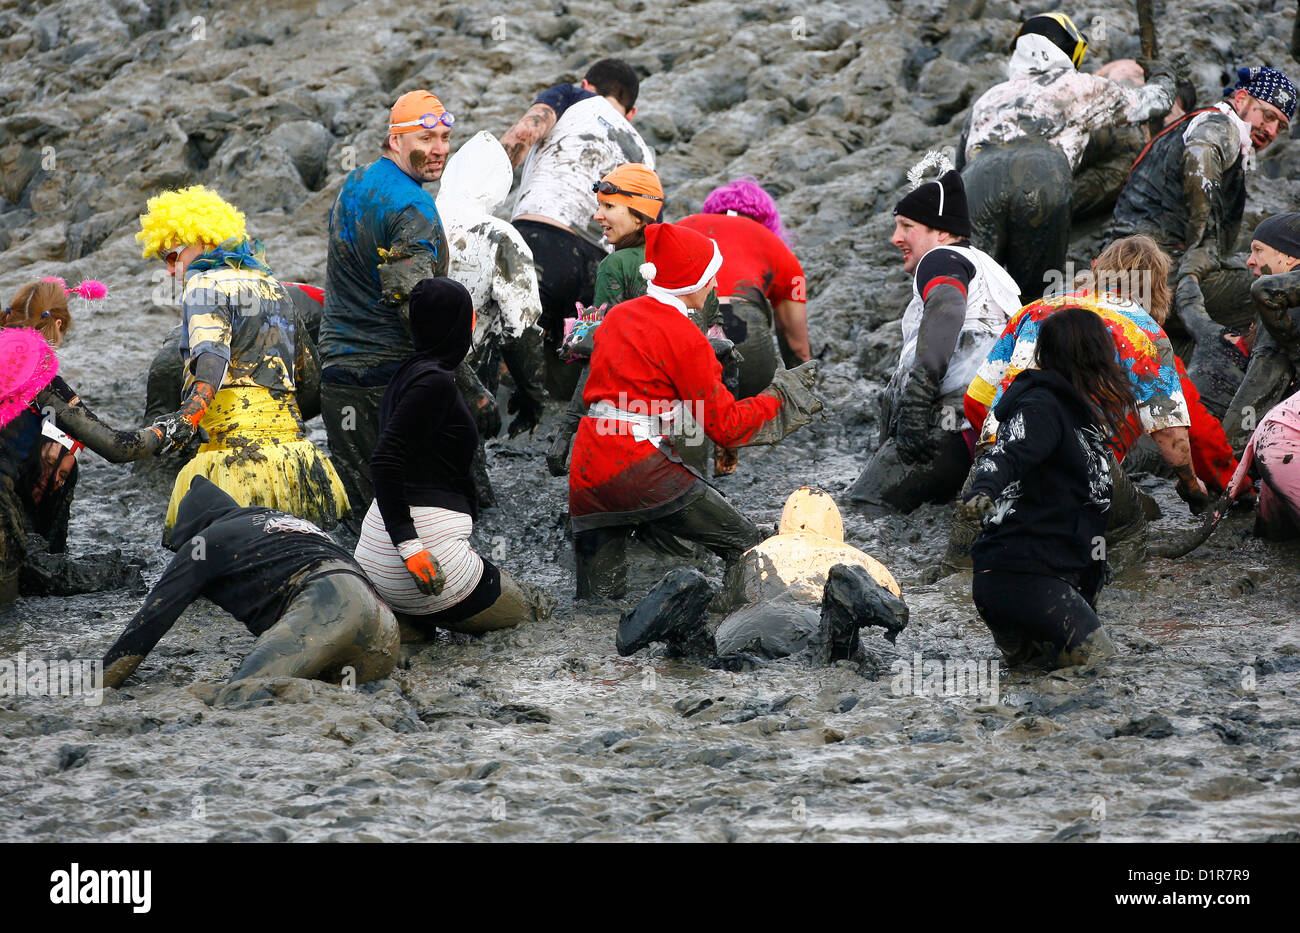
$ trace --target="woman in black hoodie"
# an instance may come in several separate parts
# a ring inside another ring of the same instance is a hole
[[[367,512],[354,556],[380,594],[404,622],[476,633],[547,617],[555,604],[548,594],[515,580],[476,553],[468,542],[479,507],[472,467],[479,437],[476,424],[456,386],[455,371],[471,346],[474,312],[468,290],[451,278],[430,278],[416,284],[409,302],[409,323],[416,352],[391,378],[381,404],[379,437],[370,464],[375,497]]]
[[[982,517],[982,530],[972,550],[974,603],[1010,666],[1033,664],[1060,667],[1115,653],[1097,617],[1094,604],[1107,573],[1104,532],[1113,489],[1106,438],[1115,436],[1135,403],[1126,378],[1115,357],[1115,346],[1099,316],[1083,307],[1067,307],[1045,319],[1037,343],[1038,370],[1028,369],[1016,377],[994,410],[1000,424],[996,441],[980,456],[968,498],[960,508],[968,518]]]

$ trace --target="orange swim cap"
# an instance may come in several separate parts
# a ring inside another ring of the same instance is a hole
[[[437,97],[427,90],[417,90],[406,93],[399,98],[390,111],[389,134],[401,134],[420,131],[421,129],[432,128],[441,122],[451,127],[455,119],[445,109]]]
[[[608,174],[595,186],[598,199],[624,205],[650,217],[652,221],[657,220],[662,212],[664,197],[663,190],[657,174],[643,163],[624,163]],[[615,190],[604,190],[610,186]]]

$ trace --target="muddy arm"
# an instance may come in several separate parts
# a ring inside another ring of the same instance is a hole
[[[151,427],[130,431],[120,431],[103,422],[75,395],[67,402],[56,392],[46,389],[37,396],[36,403],[43,413],[52,417],[59,428],[110,462],[121,463],[146,458],[157,452],[162,442],[162,433]]]
[[[549,104],[538,102],[532,105],[518,122],[501,137],[501,143],[509,158],[513,169],[517,169],[533,145],[550,131],[558,119],[556,112]]]
[[[1294,364],[1300,364],[1300,334],[1289,312],[1291,308],[1300,306],[1300,269],[1291,272],[1262,276],[1253,283],[1251,292],[1262,321],[1280,347]]]

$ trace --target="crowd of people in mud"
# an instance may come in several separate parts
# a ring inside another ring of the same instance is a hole
[[[58,348],[72,327],[70,298],[101,299],[105,286],[48,278],[19,288],[0,317],[0,607],[37,588],[26,570],[35,557],[78,565],[80,589],[94,589],[93,558],[63,556],[81,449],[118,463],[167,455],[180,463],[164,522],[164,543],[177,553],[104,660],[105,686],[122,685],[192,601],[204,596],[238,618],[258,640],[233,677],[381,678],[395,666],[402,641],[428,640],[439,629],[475,634],[547,618],[556,600],[486,559],[470,543],[479,510],[495,506],[486,439],[535,431],[549,400],[562,407],[545,468],[567,479],[577,598],[623,609],[614,643],[624,656],[661,641],[675,654],[715,659],[798,656],[817,663],[859,656],[866,625],[892,639],[909,621],[900,586],[883,564],[845,542],[840,506],[824,490],[796,489],[770,538],[709,481],[744,468],[742,448],[778,443],[822,411],[806,314],[807,284],[772,197],[749,175],[711,191],[696,214],[671,220],[653,153],[634,128],[640,78],[626,62],[602,59],[577,83],[548,88],[501,138],[480,131],[451,154],[454,116],[429,90],[407,92],[392,106],[376,160],[349,173],[331,210],[324,287],[278,281],[236,203],[199,184],[150,197],[135,238],[178,282],[182,321],[161,346],[148,375],[145,427],[121,431],[102,422],[59,375]],[[1113,570],[1196,546],[1235,502],[1257,508],[1256,533],[1273,539],[1300,535],[1300,212],[1271,216],[1255,226],[1247,257],[1236,252],[1254,160],[1294,118],[1297,91],[1281,70],[1243,67],[1219,100],[1201,106],[1195,88],[1161,61],[1110,61],[1091,75],[1079,69],[1088,43],[1067,15],[1051,12],[1025,21],[1013,40],[1007,78],[975,101],[953,166],[937,138],[896,203],[892,239],[913,282],[896,370],[881,397],[880,434],[844,504],[874,515],[955,501],[946,565],[972,569],[972,600],[1009,665],[1075,665],[1114,653],[1095,606]],[[1203,526],[1188,540],[1150,547],[1145,528],[1160,510],[1129,474],[1167,477]],[[1072,222],[1111,212],[1104,245],[1085,273],[1065,282]],[[637,601],[629,600],[627,545],[634,540],[679,563]],[[726,566],[720,591],[688,559],[708,551]],[[329,456],[309,440],[303,423],[321,414]],[[499,219],[519,172],[510,223]],[[507,428],[496,402],[508,389]]]

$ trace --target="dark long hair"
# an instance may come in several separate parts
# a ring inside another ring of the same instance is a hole
[[[1064,307],[1048,316],[1041,325],[1036,343],[1037,360],[1041,369],[1055,372],[1070,382],[1089,407],[1098,425],[1111,439],[1123,441],[1131,431],[1129,418],[1135,407],[1135,400],[1127,376],[1117,361],[1115,343],[1102,320],[1094,311],[1075,305]]]

